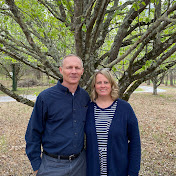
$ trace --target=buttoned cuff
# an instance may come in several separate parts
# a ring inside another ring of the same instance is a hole
[[[39,168],[41,164],[41,158],[31,161],[31,164],[34,171],[39,170]]]

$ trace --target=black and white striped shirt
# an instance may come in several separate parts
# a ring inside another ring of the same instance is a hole
[[[115,112],[117,104],[117,101],[114,101],[112,105],[107,108],[103,109],[97,106],[96,104],[94,105],[95,119],[96,130],[98,142],[99,157],[100,161],[100,175],[103,176],[107,176],[107,150],[108,134],[112,119],[113,119]]]

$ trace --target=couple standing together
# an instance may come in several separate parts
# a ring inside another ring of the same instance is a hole
[[[137,176],[140,168],[141,149],[138,122],[134,112],[130,104],[118,98],[118,87],[116,82],[109,70],[103,69],[96,72],[93,76],[90,99],[87,92],[78,86],[79,82],[84,70],[81,58],[75,55],[66,55],[62,61],[61,67],[59,68],[60,72],[63,76],[63,80],[59,80],[56,85],[41,92],[37,98],[27,129],[25,137],[26,141],[26,152],[35,174],[39,176]],[[84,149],[84,132],[86,135],[86,153]]]

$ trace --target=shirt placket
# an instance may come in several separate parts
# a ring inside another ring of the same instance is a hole
[[[72,121],[73,119],[73,137],[74,135],[73,142],[73,147],[75,148],[79,147],[77,146],[78,134],[78,124],[77,113],[78,109],[77,109],[75,101],[75,97],[73,95],[72,102],[73,107],[73,111],[72,115],[73,113],[72,119],[73,117]]]

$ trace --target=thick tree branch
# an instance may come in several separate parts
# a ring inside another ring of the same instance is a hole
[[[110,13],[116,11],[120,11],[127,7],[129,5],[131,5],[137,1],[135,0],[131,1],[128,1],[123,4],[119,6],[113,6],[110,10],[106,10],[106,13]],[[115,1],[115,3],[116,3],[116,2]]]
[[[155,60],[155,58],[156,58],[164,51],[170,47],[173,43],[170,42],[176,42],[176,33],[174,33],[169,39],[162,43],[155,48],[149,52],[150,53],[145,54],[145,56],[133,64],[133,68],[131,69],[132,73],[134,73],[141,68],[142,65],[145,65],[146,61],[149,60]],[[159,65],[164,61],[172,54],[176,51],[175,44],[170,50],[165,53],[159,58],[158,58],[156,63],[158,64],[156,65]],[[166,57],[163,57],[164,56]]]
[[[86,39],[85,54],[90,53],[90,50],[94,50],[94,46],[96,42],[99,35],[100,35],[102,23],[104,18],[105,12],[108,5],[109,1],[105,0],[103,1],[102,2],[100,8],[99,6],[99,11],[98,11],[94,27],[92,26],[94,28],[89,28],[87,32],[86,33]]]
[[[75,0],[74,3],[75,1],[74,8],[74,21],[75,27],[74,25],[75,29],[75,43],[76,51],[77,55],[81,57],[82,59],[83,57],[83,52],[82,37],[83,39],[82,32],[82,27],[83,23],[81,22],[81,18],[83,14],[83,1],[81,0]]]
[[[116,11],[112,10],[113,11],[109,12],[106,20],[100,27],[99,31],[101,32],[97,41],[95,45],[94,50],[96,50],[104,43],[105,39],[105,38],[107,35],[109,31],[109,28],[108,30],[111,20],[112,22],[113,16],[115,12]],[[118,1],[115,1],[114,4],[111,9],[115,9],[114,8],[118,6]]]
[[[45,55],[41,52],[40,48],[36,45],[32,37],[31,38],[31,33],[27,26],[24,22],[22,18],[22,14],[19,11],[17,6],[15,5],[14,0],[6,0],[6,1],[10,8],[11,12],[12,12],[16,19],[16,21],[20,26],[22,30],[25,35],[28,42],[39,56],[41,62],[47,66],[48,67],[50,67],[51,71],[57,76],[59,77],[58,70],[55,69],[52,65],[53,64],[50,64]]]
[[[16,99],[16,101],[20,102],[29,106],[34,107],[34,102],[21,96],[20,96],[17,94],[11,91],[5,87],[0,83],[0,90],[11,97],[15,99]]]
[[[22,56],[21,55],[16,53],[15,51],[15,53],[11,52],[8,51],[0,47],[0,51],[4,52],[5,53],[12,58],[13,58],[29,66],[42,72],[48,75],[49,76],[53,77],[53,78],[58,80],[60,78],[58,77],[57,76],[52,74],[49,72],[48,71],[48,70],[42,68],[41,65],[36,65],[30,62]],[[61,78],[61,75],[60,76]]]
[[[121,98],[127,101],[129,100],[131,94],[138,88],[140,84],[148,80],[152,79],[152,78],[164,73],[171,68],[176,65],[176,61],[175,61],[171,62],[172,63],[166,65],[166,67],[165,65],[166,69],[160,69],[155,71],[150,74],[146,75],[147,76],[140,78],[142,79],[139,79],[133,83],[131,85],[127,90],[125,93],[122,93],[121,91]]]
[[[111,48],[109,62],[111,62],[111,64],[109,64],[109,67],[112,67],[114,65],[113,62],[114,61],[115,63],[115,59],[116,59],[120,48],[123,40],[126,35],[126,34],[128,31],[129,26],[130,26],[133,21],[138,15],[139,14],[143,11],[150,2],[150,0],[145,0],[145,5],[141,4],[140,5],[140,9],[137,11],[134,10],[133,7],[132,7],[127,15],[124,19],[122,24],[118,31],[116,36],[115,37],[114,42]],[[123,58],[119,58],[116,63],[121,62],[119,61],[124,59]],[[126,54],[125,58],[127,56]]]
[[[60,1],[60,3],[59,10],[60,8],[61,16],[56,9],[56,8],[57,7],[52,4],[48,2],[46,1],[48,0],[38,0],[38,2],[45,6],[52,15],[57,19],[62,22],[66,23],[66,26],[68,26],[67,22],[66,21],[66,17],[63,5]]]
[[[153,23],[145,33],[141,36],[139,40],[132,45],[127,51],[127,52],[115,60],[111,62],[111,63],[106,66],[109,67],[110,67],[110,68],[114,65],[118,63],[129,55],[141,42],[149,36],[149,33],[150,35],[153,31],[154,30],[160,25],[162,21],[164,21],[166,15],[168,15],[166,12],[165,14],[155,21],[155,23]]]

